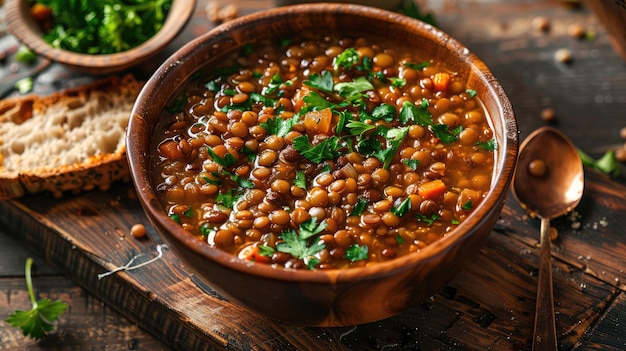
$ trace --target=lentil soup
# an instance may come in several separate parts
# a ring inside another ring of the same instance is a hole
[[[220,58],[218,69],[197,73],[160,121],[158,144],[154,145],[153,176],[162,203],[170,217],[198,239],[243,259],[291,269],[339,269],[369,265],[418,251],[452,231],[479,205],[490,189],[496,147],[492,129],[483,106],[463,77],[425,56],[416,48],[408,48],[384,39],[304,34],[277,42],[264,41],[245,46]]]

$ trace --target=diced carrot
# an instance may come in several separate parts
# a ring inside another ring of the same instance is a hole
[[[332,113],[329,107],[325,109],[316,111],[310,111],[305,114],[304,119],[304,125],[307,131],[312,133],[329,134],[331,129]]]
[[[445,184],[441,179],[437,179],[421,184],[418,189],[418,194],[424,199],[432,199],[437,197],[443,194],[447,189]]]
[[[444,72],[437,72],[433,77],[433,86],[434,90],[439,92],[447,90],[450,83],[450,76],[448,73]]]
[[[293,101],[294,108],[294,112],[298,113],[304,105],[304,97],[309,94],[310,90],[308,87],[304,86],[302,88],[297,90],[292,101]]]
[[[159,145],[159,151],[162,156],[168,159],[173,160],[177,159],[183,156],[180,148],[178,142],[176,142],[171,140],[163,143]]]
[[[255,245],[250,245],[245,247],[239,252],[238,257],[242,259],[256,262],[261,263],[271,263],[271,258],[267,256],[261,255],[259,252],[259,248]]]

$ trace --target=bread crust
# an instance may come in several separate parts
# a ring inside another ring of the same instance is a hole
[[[129,181],[130,177],[126,156],[125,135],[126,126],[134,102],[142,86],[132,75],[113,76],[79,87],[65,90],[45,96],[31,95],[0,100],[0,168],[0,200],[19,198],[30,193],[50,192],[56,197],[61,197],[66,191],[75,193],[95,189],[105,190],[115,181]],[[28,134],[22,138],[15,134]],[[62,148],[55,154],[56,147]]]

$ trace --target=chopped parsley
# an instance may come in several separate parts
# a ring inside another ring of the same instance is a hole
[[[430,217],[422,214],[417,214],[416,216],[416,220],[425,222],[430,226],[436,221],[441,220],[441,217],[436,214],[431,215]]]
[[[367,260],[368,258],[368,247],[367,245],[363,245],[353,244],[347,249],[345,254],[345,258],[352,262],[358,261],[361,260]]]
[[[428,110],[423,106],[423,102],[419,108],[410,102],[406,101],[403,104],[399,114],[398,119],[401,123],[405,125],[412,121],[417,124],[423,126],[428,126],[434,123],[432,121],[432,116]]]
[[[340,68],[350,69],[357,65],[360,61],[359,59],[359,55],[355,48],[348,48],[336,57],[334,58],[333,62],[333,66],[336,71]]]
[[[314,163],[319,163],[325,160],[333,160],[341,154],[339,150],[342,146],[340,138],[333,136],[323,140],[317,145],[313,146],[309,143],[309,139],[307,135],[297,137],[293,141],[293,146],[302,156]]]
[[[297,123],[300,117],[299,116],[295,116],[291,118],[284,119],[280,117],[269,118],[264,122],[260,123],[261,127],[265,129],[267,133],[283,137],[287,135],[291,130],[293,126]]]
[[[401,217],[408,213],[411,209],[411,202],[409,197],[406,198],[406,199],[402,201],[399,205],[395,206],[392,207],[391,212],[396,215],[400,217]]]
[[[401,161],[403,162],[403,163],[413,170],[417,170],[417,169],[419,165],[419,160],[409,159],[405,159]]]
[[[468,211],[472,209],[473,207],[472,201],[470,200],[468,200],[468,201],[463,204],[462,204],[461,208],[466,211]]]
[[[476,144],[478,147],[487,151],[493,151],[497,149],[497,144],[495,139],[492,139],[486,142],[476,142]]]
[[[359,216],[363,213],[367,206],[368,202],[366,199],[359,197],[356,204],[354,206],[349,216]]]
[[[307,80],[302,83],[310,87],[315,88],[327,93],[333,93],[334,83],[333,77],[331,72],[324,70],[321,75],[317,73],[311,75],[308,80]]]
[[[325,248],[325,244],[319,240],[319,234],[325,230],[327,226],[326,220],[324,220],[317,224],[317,218],[314,217],[309,220],[304,222],[299,225],[298,232],[292,229],[284,230],[279,237],[283,241],[278,243],[276,246],[276,251],[291,254],[294,258],[305,260],[306,263],[313,258],[313,256]]]
[[[229,167],[236,163],[237,159],[231,154],[227,152],[224,157],[221,157],[214,152],[211,147],[206,147],[208,153],[211,157],[214,162],[224,167]]]
[[[462,129],[462,125],[452,130],[450,130],[448,126],[444,124],[434,124],[429,126],[429,127],[433,133],[443,144],[447,144],[452,143],[458,141],[458,136]]]
[[[306,182],[306,175],[304,171],[300,170],[298,170],[295,177],[294,182],[293,184],[296,186],[306,190],[307,189]]]

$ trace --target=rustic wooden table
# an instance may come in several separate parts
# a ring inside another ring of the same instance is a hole
[[[444,289],[418,307],[387,320],[349,328],[313,328],[284,325],[250,313],[227,302],[188,273],[172,253],[165,250],[162,258],[144,269],[122,272],[98,280],[97,275],[124,264],[136,254],[148,259],[157,255],[157,246],[161,242],[144,217],[131,184],[117,184],[108,192],[93,192],[57,200],[42,194],[0,203],[0,318],[5,319],[13,310],[29,308],[23,270],[26,257],[35,257],[34,285],[38,296],[64,300],[70,306],[50,335],[40,342],[32,341],[4,322],[0,323],[0,349],[109,350],[297,350],[530,350],[537,279],[539,221],[528,217],[511,196],[490,239],[471,264]],[[605,31],[588,10],[564,5],[564,1],[536,0],[503,1],[489,0],[419,0],[422,9],[433,12],[441,28],[459,40],[486,62],[507,92],[517,115],[521,139],[547,122],[540,117],[544,109],[553,108],[556,119],[550,123],[563,131],[583,150],[597,158],[607,145],[624,144],[618,131],[626,125],[626,65],[611,48]],[[558,338],[561,350],[626,350],[626,169],[622,164],[622,175],[612,179],[588,170],[584,198],[574,213],[553,221],[560,235],[553,245],[553,274]],[[40,93],[82,83],[88,78],[52,64],[36,81],[35,92]],[[206,7],[210,0],[199,0],[195,17],[181,36],[168,49],[167,53],[214,25],[207,20]],[[230,1],[244,14],[272,6],[269,0]],[[127,234],[134,223],[148,224],[149,237],[138,241]],[[563,47],[571,51],[574,60],[568,65],[555,60],[554,53]],[[570,25],[580,25],[591,35],[586,39],[576,39],[567,32]],[[549,20],[550,29],[542,32],[533,26],[533,20],[541,15]],[[0,77],[9,75],[10,63],[5,59],[0,66]],[[16,44],[5,34],[0,41],[3,50]],[[153,67],[145,65],[138,74],[148,73]]]

